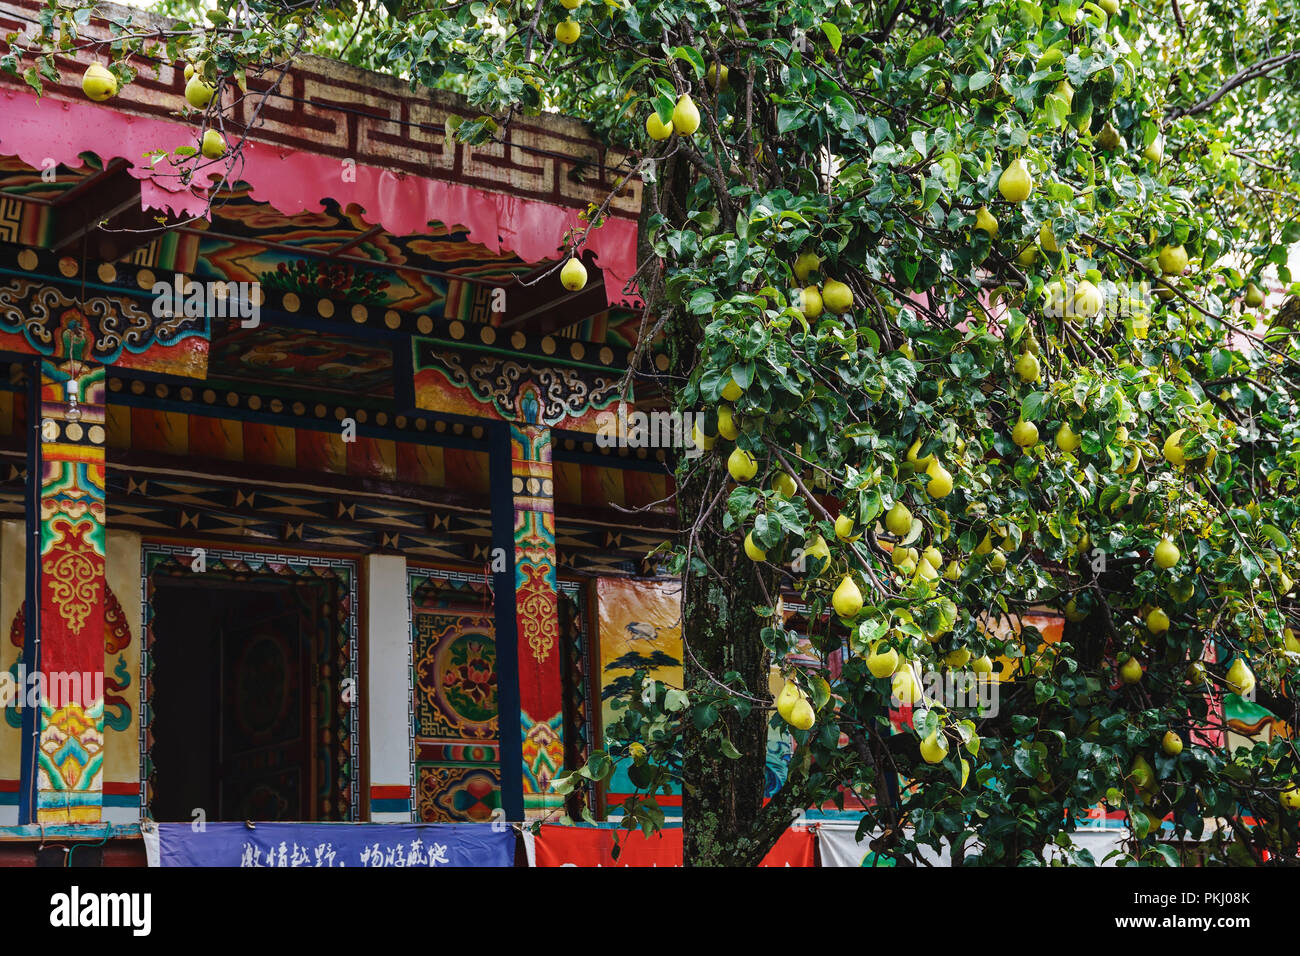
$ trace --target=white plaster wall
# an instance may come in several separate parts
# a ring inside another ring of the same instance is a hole
[[[366,557],[365,590],[363,601],[366,624],[366,658],[367,677],[362,704],[367,716],[367,744],[369,763],[369,782],[371,787],[403,787],[410,797],[411,779],[410,728],[409,603],[406,562],[403,556],[371,555]],[[372,808],[369,818],[375,822],[410,822],[411,812],[379,812]]]

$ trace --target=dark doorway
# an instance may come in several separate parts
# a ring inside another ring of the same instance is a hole
[[[152,606],[152,708],[153,818],[163,822],[190,822],[199,808],[207,821],[274,820],[314,820],[320,769],[312,745],[316,703],[329,680],[320,673],[321,590],[297,586],[292,581],[259,578],[234,581],[215,576],[157,577]]]

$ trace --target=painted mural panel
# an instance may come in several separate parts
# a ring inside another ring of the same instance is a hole
[[[16,675],[22,646],[10,638],[9,625],[18,614],[24,599],[25,553],[25,530],[23,521],[4,521],[0,529],[0,619],[6,631],[0,637],[0,671]],[[20,753],[21,737],[19,711],[5,704],[5,720],[0,720],[0,821],[9,824],[16,823],[20,772]]]
[[[465,582],[440,581],[412,573],[412,654],[413,722],[416,820],[420,822],[479,822],[487,820],[500,804],[498,674],[494,620],[481,589]]]
[[[138,819],[140,800],[139,757],[139,695],[142,610],[140,599],[141,542],[138,534],[109,529],[107,533],[107,600],[105,610],[105,764],[104,797],[105,817],[111,819]]]
[[[633,674],[643,670],[649,677],[680,689],[684,682],[680,584],[674,580],[666,582],[603,577],[596,580],[600,653],[600,687],[602,728],[609,728],[620,716],[613,706],[614,699],[641,693]],[[608,785],[608,802],[611,807],[636,790],[627,775],[625,761],[615,772]],[[669,805],[680,800],[680,788],[674,788],[676,799],[660,798],[661,805]],[[606,747],[618,746],[606,738]]]

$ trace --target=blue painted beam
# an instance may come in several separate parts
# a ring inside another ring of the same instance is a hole
[[[24,591],[26,607],[23,659],[28,676],[38,673],[40,666],[40,569],[41,513],[40,420],[40,373],[39,360],[28,365],[26,374],[28,387],[27,402],[27,478],[25,500],[25,584]],[[36,750],[40,707],[24,707],[22,711],[20,781],[18,799],[18,819],[20,824],[32,824],[36,819]],[[26,694],[26,688],[19,688],[17,693]]]
[[[514,497],[512,489],[512,463],[509,423],[501,422],[493,425],[490,433],[489,466],[493,549],[502,548],[505,556],[505,570],[493,574],[492,579],[497,666],[499,749],[502,806],[507,820],[520,822],[524,817],[522,741],[514,551]]]
[[[125,838],[141,838],[141,830],[138,824],[87,823],[85,824],[62,824],[41,826],[37,824],[22,824],[15,826],[0,826],[0,841],[11,840],[32,840],[41,841],[73,839],[98,840]]]

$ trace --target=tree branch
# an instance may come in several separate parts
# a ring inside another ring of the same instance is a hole
[[[1300,51],[1287,54],[1282,54],[1262,60],[1253,67],[1240,71],[1231,77],[1213,94],[1187,108],[1169,110],[1168,114],[1171,119],[1199,114],[1208,110],[1229,93],[1252,80],[1260,78],[1292,62],[1300,60]]]

